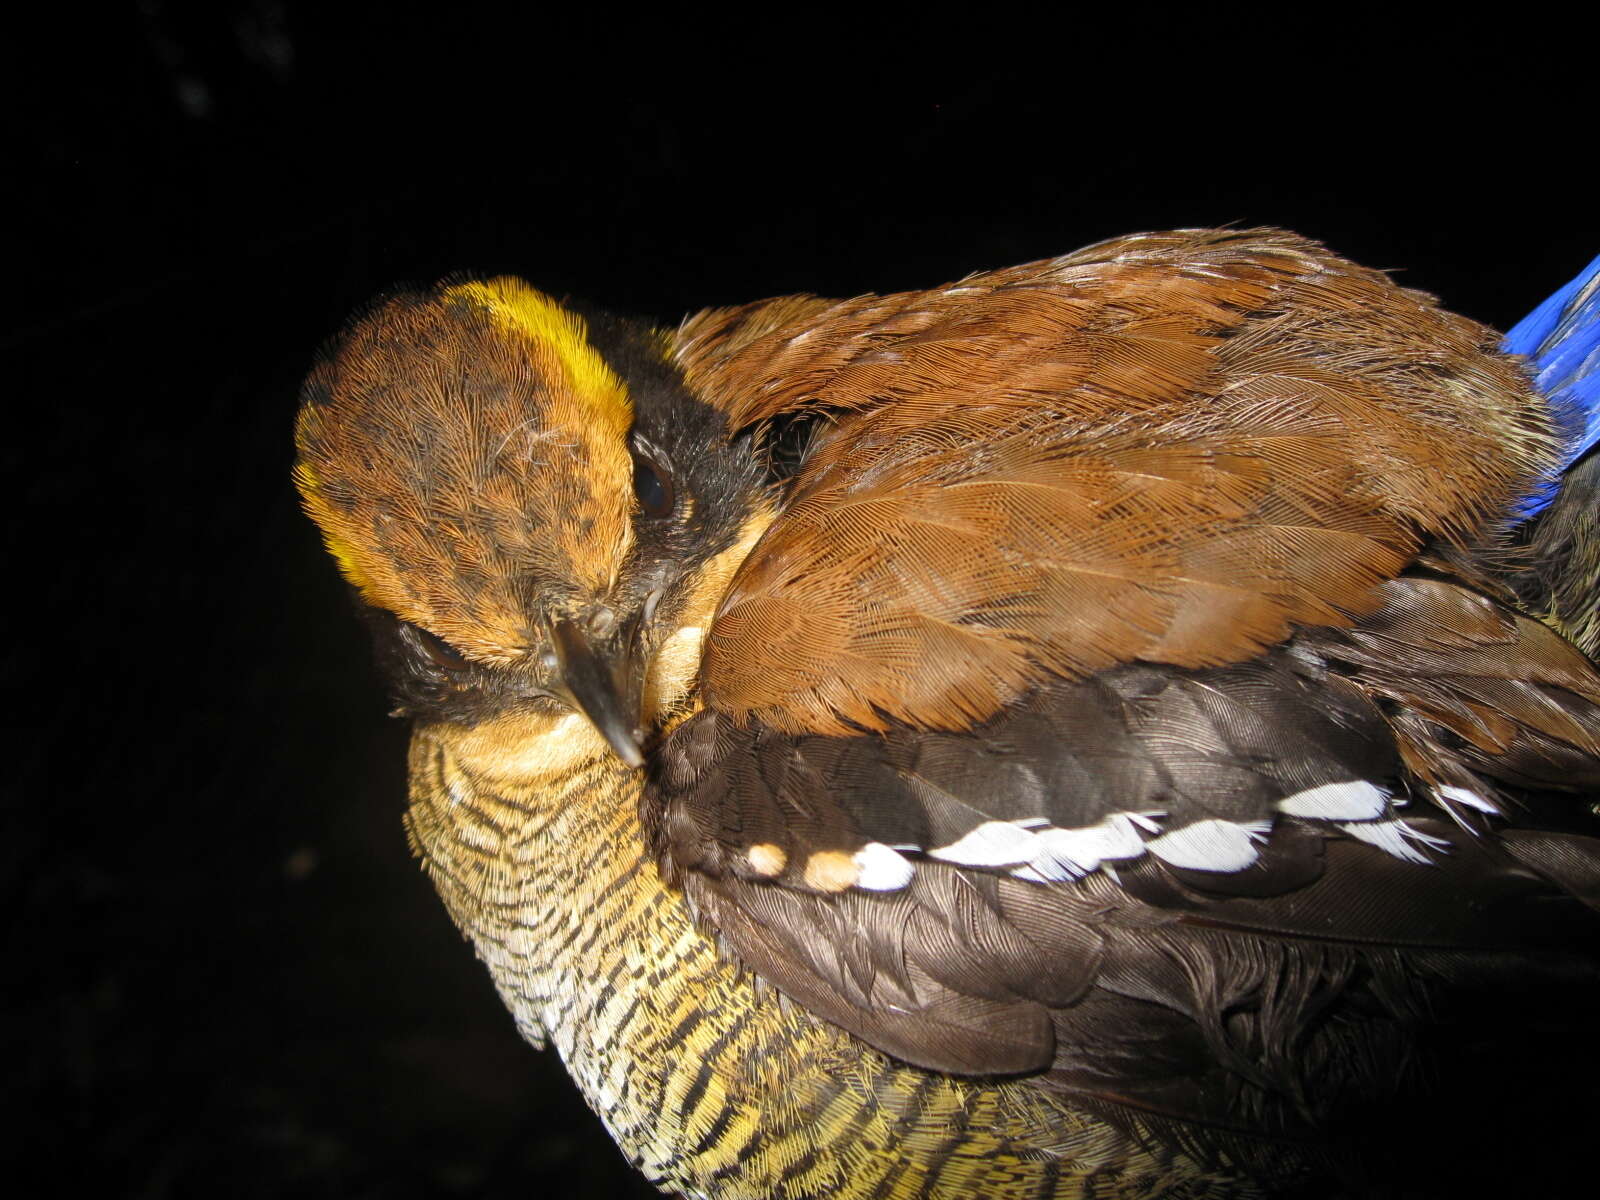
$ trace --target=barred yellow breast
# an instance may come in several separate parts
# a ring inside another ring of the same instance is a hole
[[[612,756],[591,727],[555,720],[542,736],[526,728],[523,748],[554,769],[526,773],[529,755],[509,762],[505,740],[440,724],[416,731],[411,752],[409,834],[454,918],[471,938],[525,1038],[555,1046],[590,1105],[642,1172],[658,1184],[694,1196],[737,1198],[1038,1197],[1248,1197],[1259,1193],[1227,1172],[1204,1169],[1179,1150],[1141,1140],[1024,1083],[982,1084],[899,1065],[734,970],[686,913],[681,894],[665,885],[645,850],[638,817],[639,777]]]

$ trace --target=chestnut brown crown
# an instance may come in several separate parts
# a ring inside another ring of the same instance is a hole
[[[436,715],[471,721],[518,702],[573,702],[626,741],[637,736],[638,706],[648,661],[696,590],[699,569],[738,538],[751,512],[766,501],[765,477],[752,454],[729,445],[720,416],[685,393],[662,334],[601,315],[588,319],[515,278],[445,283],[429,292],[397,294],[354,323],[308,377],[297,429],[296,485],[346,578],[372,610],[398,626],[397,688],[413,713],[439,698]],[[437,686],[406,690],[407,673],[437,676]]]
[[[543,606],[571,612],[607,599],[632,546],[633,468],[627,438],[634,420],[631,399],[623,382],[586,339],[583,321],[519,281],[504,278],[393,298],[357,324],[308,379],[298,430],[297,485],[343,572],[365,600],[433,633],[473,660],[501,665],[521,658],[545,640],[531,601],[537,594]]]

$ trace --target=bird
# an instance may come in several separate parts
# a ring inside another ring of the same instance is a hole
[[[1574,333],[1554,311],[1506,354],[1495,332],[1293,233],[1236,229],[1144,233],[922,291],[833,300],[801,295],[699,312],[668,329],[550,297],[517,277],[461,277],[379,298],[328,346],[306,380],[296,430],[295,484],[371,630],[399,715],[412,723],[406,829],[414,850],[529,1043],[553,1048],[624,1154],[661,1189],[699,1197],[1223,1197],[1470,1194],[1500,1166],[1530,1187],[1582,1152],[1548,1122],[1594,1114],[1592,1014],[1600,994],[1600,670],[1596,664],[1593,468],[1579,399],[1534,384],[1543,363],[1568,382]]]

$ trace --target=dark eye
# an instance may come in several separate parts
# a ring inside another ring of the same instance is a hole
[[[467,669],[469,665],[466,659],[451,645],[428,631],[417,626],[408,624],[406,628],[411,640],[435,666],[447,671],[461,671]]]
[[[648,452],[636,447],[633,452],[634,468],[633,480],[635,493],[645,518],[658,519],[670,515],[674,506],[674,491],[670,477]]]

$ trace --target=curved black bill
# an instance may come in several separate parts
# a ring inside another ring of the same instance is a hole
[[[645,759],[639,742],[637,700],[631,706],[623,699],[633,692],[627,663],[623,664],[624,679],[619,682],[606,661],[595,651],[588,638],[576,623],[563,619],[552,623],[551,628],[554,648],[565,687],[576,704],[595,726],[621,760],[631,767],[642,767]]]

